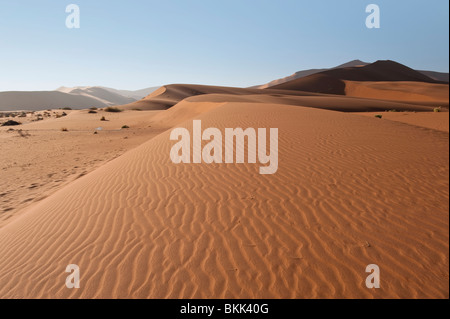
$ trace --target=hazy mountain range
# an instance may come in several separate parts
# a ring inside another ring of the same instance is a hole
[[[151,87],[135,91],[127,90],[121,90],[99,86],[81,86],[77,87],[61,87],[53,91],[14,91],[0,92],[0,111],[26,110],[33,111],[48,109],[65,108],[81,109],[93,107],[100,108],[117,105],[129,105],[144,98],[160,87]],[[337,94],[341,92],[344,86],[342,80],[360,81],[368,76],[376,81],[382,81],[376,74],[369,74],[372,67],[376,70],[380,67],[380,63],[372,64],[358,60],[354,60],[332,68],[302,70],[286,77],[262,85],[251,87],[251,89],[265,89],[269,88],[280,89],[302,89],[306,91]],[[400,81],[406,78],[410,81],[428,82],[433,81],[444,83],[449,83],[449,73],[436,72],[432,71],[414,70],[406,67],[398,69],[399,63],[382,63],[384,69],[382,74],[392,74],[396,69],[399,73],[386,81]],[[349,71],[352,67],[362,72]],[[352,77],[346,78],[347,72],[351,73]],[[325,84],[326,88],[317,89]],[[355,74],[359,74],[357,78],[353,78]]]
[[[75,109],[80,109],[94,107],[103,108],[103,107],[126,104],[134,102],[146,96],[157,89],[159,87],[152,87],[135,91],[125,90],[118,90],[111,88],[96,86],[86,86],[84,87],[61,87],[54,91],[12,91],[0,92],[0,111],[26,110],[33,111],[48,109],[65,108],[69,107]]]

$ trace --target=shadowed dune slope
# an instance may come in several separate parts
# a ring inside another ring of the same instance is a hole
[[[317,73],[309,76],[288,82],[273,87],[270,89],[295,90],[302,90],[311,92],[342,95],[345,95],[345,83],[342,79],[328,75],[324,73]]]
[[[354,298],[408,298],[417,297],[448,298],[449,285],[448,170],[448,134],[388,121],[345,113],[293,106],[251,103],[227,103],[217,106],[206,103],[190,115],[202,121],[202,128],[215,127],[224,132],[225,127],[279,127],[279,169],[275,175],[259,175],[259,164],[172,164],[169,155],[172,142],[167,131],[72,183],[30,209],[0,230],[0,296],[4,298],[81,298],[319,298],[343,297]],[[381,270],[381,289],[365,288],[366,265],[377,263]],[[66,265],[76,263],[81,270],[81,289],[66,289]],[[173,114],[189,121],[179,124],[192,130],[190,116]]]

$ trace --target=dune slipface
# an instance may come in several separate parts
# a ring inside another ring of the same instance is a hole
[[[184,102],[173,115],[181,122],[176,125],[192,129],[192,118],[201,119],[203,127],[216,127],[223,131],[227,127],[279,128],[279,168],[275,175],[259,175],[257,164],[173,164],[168,157],[172,143],[167,131],[63,188],[25,212],[18,218],[0,229],[0,296],[6,298],[306,298],[448,298],[448,245],[449,239],[448,216],[448,133],[375,118],[297,106],[255,103],[203,103],[189,119],[189,102]],[[365,288],[366,265],[376,263],[381,269],[381,289]],[[65,285],[67,264],[79,264],[81,275],[81,289],[67,289]]]

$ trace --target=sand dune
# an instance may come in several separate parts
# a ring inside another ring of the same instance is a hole
[[[448,85],[444,85],[433,91],[431,83],[420,92],[430,89],[429,94],[430,98],[423,102],[410,100],[406,101],[391,101],[377,100],[376,91],[373,95],[367,94],[370,98],[364,98],[365,91],[359,95],[357,90],[350,91],[361,98],[351,98],[333,95],[291,90],[282,90],[268,89],[264,90],[254,89],[243,89],[239,88],[195,85],[181,84],[163,86],[155,91],[144,99],[130,104],[121,106],[122,109],[161,110],[168,109],[183,101],[192,102],[213,102],[217,103],[230,102],[249,102],[282,104],[314,107],[346,112],[362,112],[391,110],[393,109],[405,111],[432,111],[434,106],[448,106],[448,103],[440,100]],[[417,85],[417,91],[420,91],[420,85]],[[433,93],[437,96],[434,100]],[[317,87],[316,82],[313,87]]]
[[[212,86],[202,85],[180,84],[172,84],[170,85],[166,85],[156,90],[142,100],[129,104],[120,107],[124,109],[134,110],[138,109],[143,110],[164,110],[169,108],[186,98],[196,96],[211,94],[242,95],[263,94],[272,94],[295,95],[302,96],[313,95],[320,95],[309,92],[303,92],[279,90],[268,90],[250,89],[231,87]]]
[[[173,112],[165,120],[176,119],[186,121],[176,124],[192,129],[192,118],[201,119],[203,127],[279,127],[279,169],[276,175],[260,175],[256,164],[172,164],[169,157],[171,145],[167,131],[68,185],[34,206],[0,229],[0,297],[115,298],[328,298],[335,297],[358,298],[448,298],[448,234],[448,133],[346,113],[302,107],[264,103],[229,103],[205,102],[197,104],[190,115],[187,109],[192,102],[184,101],[167,112]],[[382,289],[370,290],[365,287],[365,266],[374,262],[381,267]],[[65,287],[66,266],[72,263],[80,265],[82,288],[70,290]]]

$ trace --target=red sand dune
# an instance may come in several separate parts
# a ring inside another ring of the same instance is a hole
[[[0,295],[5,298],[81,298],[375,298],[448,298],[448,134],[393,122],[338,112],[294,106],[254,103],[226,103],[216,108],[203,104],[192,118],[201,119],[203,127],[279,127],[280,166],[276,175],[259,175],[257,164],[174,165],[168,156],[171,146],[169,130],[68,185],[26,211],[18,218],[0,229]],[[365,287],[365,266],[373,262],[382,268],[382,289],[370,290]],[[65,267],[73,262],[81,268],[81,289],[65,288]],[[185,103],[178,111],[188,113],[191,102]],[[190,119],[177,125],[193,129]]]

